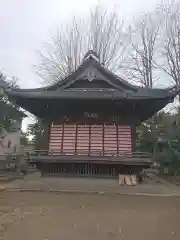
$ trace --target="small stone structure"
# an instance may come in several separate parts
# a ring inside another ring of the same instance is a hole
[[[7,133],[3,139],[1,137],[0,142],[0,154],[7,153],[15,153],[20,151],[20,143],[21,131],[19,130],[16,132]]]
[[[8,132],[5,130],[1,133],[0,138],[0,154],[4,154],[19,153],[20,151],[20,142],[21,134],[20,123],[18,123],[15,121],[12,122],[11,130],[12,131]]]
[[[21,134],[20,124],[15,121],[13,121],[11,125],[10,131],[8,132],[5,130],[1,131],[0,138],[0,181],[5,181],[15,179],[20,177],[21,175],[21,170],[26,168],[26,164],[23,156],[21,153],[21,148],[20,144]]]

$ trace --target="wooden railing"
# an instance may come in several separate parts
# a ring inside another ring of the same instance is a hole
[[[144,168],[150,167],[151,163],[151,155],[148,153],[137,152],[131,153],[122,153],[118,155],[114,155],[108,156],[102,152],[94,151],[89,153],[84,151],[82,152],[74,152],[74,155],[67,154],[63,152],[55,152],[54,156],[52,152],[42,150],[38,150],[27,154],[27,159],[29,163],[35,164],[38,169],[40,169],[42,176],[52,176],[50,175],[57,176],[61,175],[90,176],[113,177],[117,177],[120,172],[127,174],[138,174]],[[123,167],[126,165],[127,167]]]
[[[57,156],[70,156],[68,157],[75,156],[81,156],[104,157],[119,157],[132,158],[151,159],[151,154],[146,152],[128,152],[116,154],[115,154],[113,150],[111,154],[110,150],[108,153],[104,152],[96,151],[79,151],[68,153],[60,151],[54,151],[56,152],[45,150],[37,150],[30,153],[26,152],[26,157],[35,156]]]

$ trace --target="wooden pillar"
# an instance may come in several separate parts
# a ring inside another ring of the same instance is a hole
[[[36,146],[36,149],[47,150],[49,149],[49,141],[50,133],[51,123],[52,125],[51,121],[44,121],[43,124],[43,128],[44,130],[41,137],[40,146]]]

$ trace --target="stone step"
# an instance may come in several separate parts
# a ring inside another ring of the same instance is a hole
[[[0,172],[0,182],[9,181],[14,180],[20,178],[22,178],[22,176],[17,174],[17,173],[12,172],[14,173],[8,172]]]

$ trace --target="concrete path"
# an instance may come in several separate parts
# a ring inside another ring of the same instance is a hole
[[[142,184],[138,184],[137,186],[122,186],[118,185],[118,181],[113,179],[79,178],[68,178],[46,177],[40,177],[40,173],[36,172],[29,175],[23,179],[16,180],[12,182],[4,184],[0,184],[0,190],[5,190],[14,191],[18,190],[25,191],[48,191],[71,192],[104,193],[124,194],[135,195],[149,195],[176,196],[180,196],[180,187],[176,186],[165,181],[161,179],[154,175],[152,179]]]

